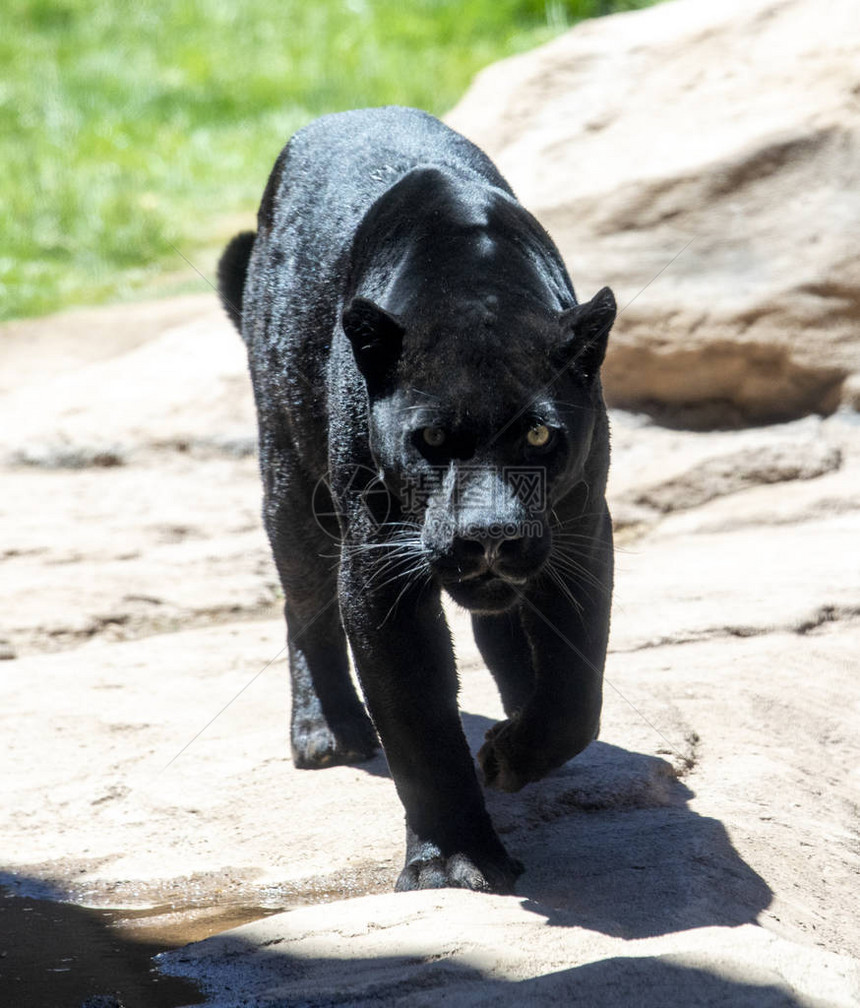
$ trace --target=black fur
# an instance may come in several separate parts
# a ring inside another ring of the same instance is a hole
[[[296,766],[313,768],[369,758],[381,739],[407,818],[407,850],[399,890],[450,885],[509,893],[522,866],[508,855],[492,827],[459,719],[454,655],[439,596],[442,588],[471,612],[476,641],[499,686],[507,718],[489,731],[478,758],[485,784],[512,791],[547,774],[586,747],[598,732],[612,580],[612,533],[604,495],[609,455],[607,422],[598,373],[616,306],[608,288],[579,305],[556,247],[481,151],[428,115],[400,107],[324,116],[295,135],[277,160],[259,210],[257,236],[241,235],[227,247],[218,272],[222,300],[245,337],[258,412],[265,523],[285,593],[293,700],[291,739]],[[349,645],[372,723],[349,679]]]

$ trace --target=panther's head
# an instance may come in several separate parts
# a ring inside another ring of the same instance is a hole
[[[551,554],[558,527],[555,510],[560,501],[580,494],[582,510],[588,504],[588,470],[596,429],[604,415],[598,374],[616,309],[612,292],[605,287],[591,301],[557,313],[533,306],[501,324],[498,294],[475,295],[453,312],[392,313],[368,298],[354,297],[343,315],[343,326],[368,389],[370,445],[379,476],[391,501],[386,516],[389,534],[402,544],[403,571],[413,562],[434,574],[456,602],[475,612],[500,612],[511,606],[525,586],[541,572]]]

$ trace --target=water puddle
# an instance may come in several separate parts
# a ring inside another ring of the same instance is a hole
[[[0,885],[0,1007],[19,1008],[177,1008],[205,1001],[198,988],[189,982],[160,974],[153,966],[152,957],[161,952],[177,948],[270,915],[313,903],[328,902],[376,891],[389,891],[391,871],[386,866],[372,865],[335,877],[304,878],[299,884],[258,888],[244,881],[229,888],[223,880],[202,876],[178,880],[163,888],[131,883],[114,885],[112,893],[100,892],[96,901],[135,902],[146,899],[146,908],[91,907],[65,901],[70,898],[83,899],[84,893],[60,895],[60,888],[33,880],[20,883],[7,874],[10,885]],[[265,905],[255,905],[254,896],[264,901]]]
[[[203,999],[198,989],[190,983],[162,976],[152,968],[151,956],[174,946],[174,942],[153,935],[141,941],[117,924],[117,911],[82,908],[71,904],[17,896],[4,889],[0,893],[0,1003],[18,1008],[125,1008],[176,1008],[181,1005],[201,1003]]]
[[[278,912],[272,908],[230,906],[182,909],[166,906],[141,910],[84,908],[76,905],[15,895],[0,886],[0,1004],[16,1008],[170,1008],[203,1003],[203,996],[193,983],[162,975],[152,966],[152,957],[159,953]]]

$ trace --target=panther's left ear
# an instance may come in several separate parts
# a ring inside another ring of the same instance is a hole
[[[561,365],[571,368],[589,378],[595,377],[604,359],[609,332],[616,317],[617,310],[614,295],[608,287],[603,287],[591,300],[566,311],[560,317],[563,341],[558,358]]]
[[[362,297],[355,297],[343,313],[342,324],[345,333],[351,342],[356,362],[371,391],[380,390],[401,354],[404,328],[398,319],[371,301]]]

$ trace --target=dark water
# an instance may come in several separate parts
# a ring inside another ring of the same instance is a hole
[[[201,1003],[204,999],[197,987],[186,981],[160,975],[150,960],[155,954],[268,915],[272,909],[231,907],[204,914],[178,911],[172,906],[145,910],[89,909],[72,904],[14,895],[10,890],[0,886],[0,1008],[174,1008]]]

